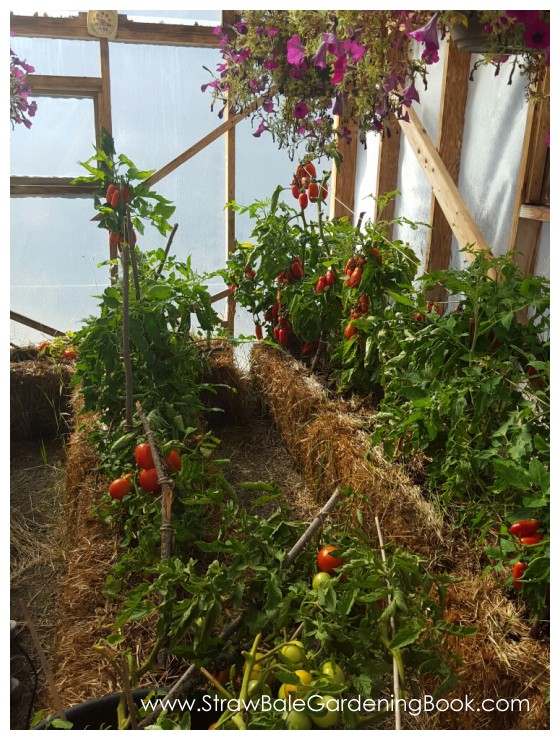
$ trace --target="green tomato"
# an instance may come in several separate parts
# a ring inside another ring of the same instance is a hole
[[[294,730],[308,730],[312,729],[312,722],[308,715],[305,714],[301,711],[291,710],[288,714],[286,719],[286,723],[287,729]]]
[[[269,686],[264,683],[259,684],[259,681],[255,679],[249,681],[248,688],[248,692],[250,696],[256,695],[257,696],[261,696],[265,695],[271,696],[271,690]]]
[[[329,573],[320,571],[314,577],[312,581],[312,589],[318,590],[322,586],[328,581],[332,579],[332,577]]]
[[[317,727],[324,729],[330,728],[338,723],[340,716],[340,712],[338,708],[338,700],[334,697],[330,695],[324,695],[315,701],[313,705],[313,709],[318,711],[311,711],[311,719],[313,724]],[[326,711],[323,713],[319,713],[319,710],[324,708]]]
[[[321,672],[326,675],[333,679],[334,682],[340,684],[344,683],[345,679],[345,675],[344,672],[340,666],[330,661],[325,661],[321,666]]]
[[[300,641],[293,641],[285,645],[281,650],[281,655],[285,660],[286,662],[294,664],[300,664],[304,662],[306,657],[305,655],[304,646]]]

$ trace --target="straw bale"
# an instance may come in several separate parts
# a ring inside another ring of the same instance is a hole
[[[448,644],[461,658],[463,664],[459,669],[461,684],[452,696],[462,697],[467,695],[472,698],[475,706],[485,699],[528,699],[530,711],[523,707],[519,710],[472,713],[459,713],[447,712],[440,717],[442,727],[453,729],[482,728],[501,729],[548,729],[548,716],[545,701],[550,679],[550,648],[547,640],[535,640],[529,636],[531,625],[521,600],[509,597],[499,576],[492,572],[477,578],[468,578],[448,586],[447,618],[464,626],[475,626],[477,633],[467,638],[448,637]]]
[[[433,561],[437,560],[444,550],[443,523],[432,505],[422,497],[420,489],[411,483],[401,467],[387,461],[379,448],[372,449],[367,428],[371,419],[369,414],[359,413],[343,401],[329,401],[327,391],[300,363],[269,346],[255,346],[252,355],[252,372],[286,444],[292,456],[299,464],[307,484],[315,493],[318,503],[325,502],[337,486],[350,487],[356,492],[351,505],[358,506],[363,515],[363,525],[377,541],[374,522],[375,515],[379,516],[385,539],[394,541],[398,546],[406,546]]]
[[[212,340],[209,347],[204,347],[203,352],[206,362],[206,368],[201,381],[216,386],[213,391],[207,390],[201,392],[200,399],[208,410],[205,415],[211,426],[217,426],[224,423],[247,423],[250,414],[249,401],[246,380],[236,364],[232,345],[224,340]],[[222,409],[215,412],[211,409]]]
[[[10,363],[10,435],[12,439],[34,439],[40,437],[50,439],[68,432],[70,423],[69,392],[69,385],[72,374],[72,365],[68,363],[56,363],[51,358],[39,357]]]

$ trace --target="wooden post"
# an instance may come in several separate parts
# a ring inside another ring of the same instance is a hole
[[[381,196],[397,189],[401,134],[401,130],[395,118],[392,114],[387,126],[389,133],[380,134],[378,157],[376,195]],[[380,211],[376,203],[374,214],[374,221],[385,220],[389,221],[394,218],[395,210],[395,198],[394,198]],[[391,241],[393,229],[392,224],[387,231],[387,238]]]
[[[225,195],[226,203],[235,200],[235,148],[236,134],[235,127],[231,127],[225,134]],[[226,243],[226,259],[228,259],[235,250],[235,213],[232,207],[228,207],[226,211],[225,239]],[[230,294],[227,301],[227,326],[228,332],[234,333],[235,307],[235,301],[234,296]],[[226,119],[229,118],[229,113],[226,108]]]
[[[459,50],[456,44],[448,36],[444,67],[437,140],[436,146],[443,162],[455,184],[458,182],[464,127],[464,119],[468,90],[468,81],[470,69],[470,54]],[[452,236],[452,231],[441,207],[432,192],[430,216],[431,227],[428,236],[425,259],[425,271],[430,272],[448,268],[450,263]],[[445,291],[436,291],[438,295],[430,295],[429,300],[438,301],[444,298]]]
[[[333,165],[330,208],[330,219],[345,216],[353,223],[354,211],[355,185],[356,166],[358,145],[358,129],[356,121],[352,120],[342,122],[339,116],[335,116],[335,127],[345,126],[350,130],[350,143],[343,139],[339,141],[338,150],[342,158],[340,171]]]

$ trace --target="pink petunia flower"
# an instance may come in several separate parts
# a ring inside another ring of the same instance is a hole
[[[294,108],[293,114],[294,118],[299,119],[303,119],[307,117],[309,113],[308,105],[302,99]]]
[[[330,81],[333,85],[338,83],[342,81],[345,75],[347,66],[347,61],[346,57],[342,56],[342,57],[337,58],[333,66],[333,74]]]

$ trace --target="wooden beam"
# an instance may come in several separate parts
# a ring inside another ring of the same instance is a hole
[[[340,170],[333,166],[331,182],[330,218],[347,217],[351,224],[354,221],[355,182],[358,145],[358,131],[357,122],[353,119],[342,122],[339,116],[335,116],[335,127],[346,127],[349,131],[350,141],[339,139],[338,151],[342,159]]]
[[[100,189],[98,185],[88,183],[84,184],[72,185],[71,183],[74,178],[68,177],[40,177],[12,176],[10,179],[10,193],[11,197],[33,196],[54,197],[90,197]]]
[[[225,135],[225,195],[226,203],[235,200],[236,188],[235,168],[236,158],[236,134],[235,127],[230,127]],[[235,211],[230,206],[226,211],[225,237],[226,239],[226,259],[229,259],[235,250]],[[230,293],[228,297],[227,306],[227,330],[233,334],[234,330],[235,316],[236,306],[234,296]],[[228,116],[227,107],[226,109],[226,117]]]
[[[225,298],[230,296],[231,292],[229,288],[227,288],[217,294],[213,295],[210,299],[210,303],[214,303]],[[227,326],[227,321],[226,324]]]
[[[41,332],[54,336],[65,336],[65,332],[62,332],[47,325],[29,318],[14,311],[10,310],[10,319]]]
[[[84,77],[30,74],[26,76],[26,82],[32,87],[32,97],[78,98],[93,98],[102,90],[102,79],[94,77]]]
[[[100,39],[100,57],[101,79],[101,86],[100,93],[98,97],[98,104],[97,119],[100,128],[105,128],[108,133],[112,136],[112,115],[110,85],[110,71],[109,44],[107,39]]]
[[[455,184],[458,180],[464,129],[464,118],[467,100],[470,68],[470,54],[459,50],[456,44],[448,37],[446,48],[436,147],[444,164]],[[441,207],[432,192],[430,215],[430,229],[428,235],[425,259],[425,271],[429,272],[449,268],[451,254],[452,231]],[[440,300],[444,295],[431,296],[432,300]]]
[[[476,251],[490,248],[477,223],[470,213],[454,181],[413,108],[409,109],[410,122],[399,121],[400,126],[420,164],[423,169],[446,218],[461,248],[471,244]]]
[[[540,206],[529,204],[524,204],[520,206],[519,214],[519,218],[521,218],[546,222],[550,222],[550,206]]]
[[[191,158],[201,151],[207,146],[235,127],[239,122],[247,117],[257,106],[256,104],[228,119],[226,110],[226,120],[220,125],[201,139],[196,143],[151,176],[146,182],[150,186],[161,180]]]
[[[209,26],[202,26],[132,21],[122,14],[118,18],[118,29],[117,36],[112,42],[159,44],[215,48],[219,46],[219,37],[213,33],[213,28]],[[10,30],[17,36],[66,39],[75,39],[97,41],[97,37],[90,36],[87,30],[87,13],[81,11],[77,17],[63,18],[53,18],[46,16],[24,16],[10,15]]]
[[[540,200],[546,169],[546,135],[549,131],[550,112],[548,98],[530,99],[528,105],[527,116],[514,204],[514,216],[510,233],[509,250],[514,252],[514,257],[523,274],[532,274],[536,261],[542,226],[542,220],[533,218],[534,212],[525,210],[532,204],[531,198]],[[550,89],[550,80],[547,72],[537,88],[537,92],[548,94]]]
[[[375,193],[380,196],[397,190],[398,178],[398,169],[400,152],[401,130],[395,118],[392,115],[387,125],[388,132],[384,131],[379,140],[377,173]],[[395,214],[395,198],[392,198],[381,211],[375,203],[374,221],[384,220],[389,221],[393,219]],[[386,231],[389,241],[392,237],[393,228],[391,224]]]

